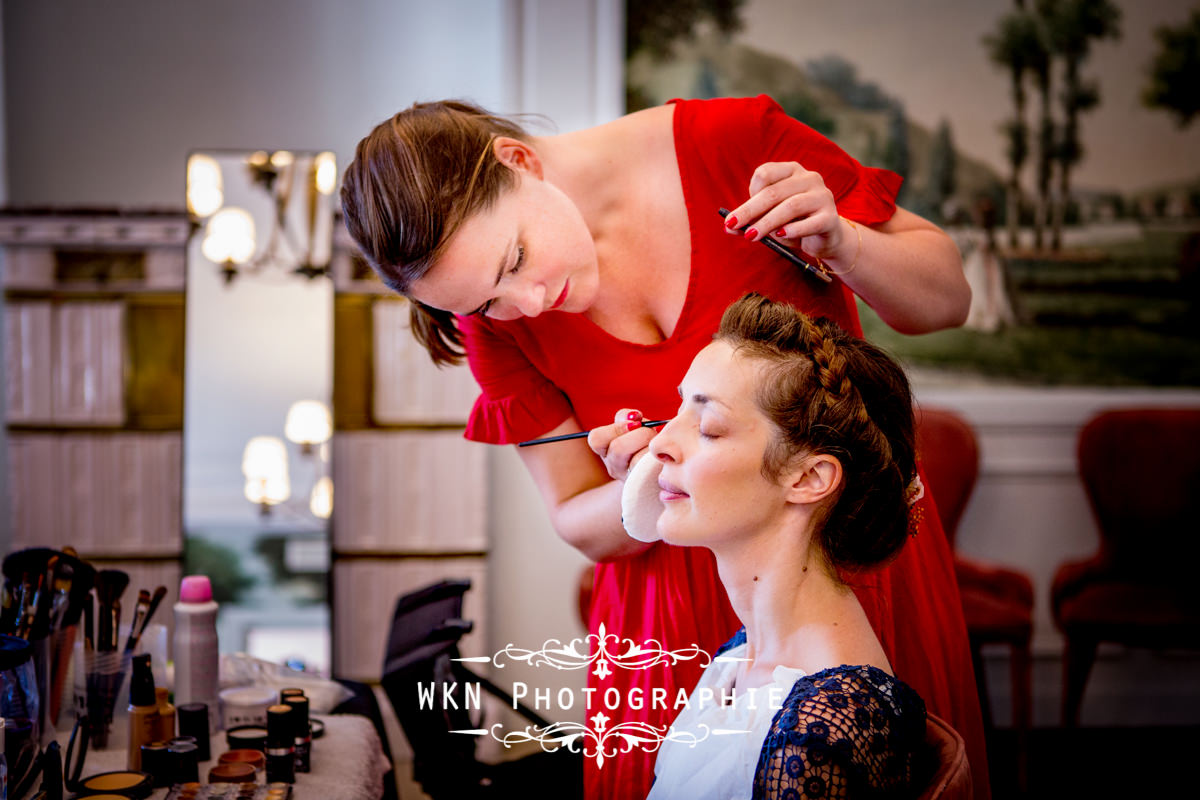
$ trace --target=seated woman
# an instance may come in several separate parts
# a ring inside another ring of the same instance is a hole
[[[904,371],[882,351],[825,320],[813,320],[786,305],[749,294],[726,309],[716,339],[696,356],[680,387],[682,401],[677,416],[661,429],[630,475],[626,496],[635,482],[657,472],[653,530],[667,543],[707,547],[714,553],[722,582],[744,627],[715,657],[672,727],[674,734],[659,750],[650,798],[775,798],[908,796],[913,790],[915,756],[925,737],[925,704],[915,691],[897,679],[851,587],[857,575],[894,557],[909,531],[909,508],[916,495],[912,398]],[[602,458],[616,452],[638,414],[625,408],[614,425],[593,431],[588,443]],[[625,524],[638,539],[638,514],[627,509]]]

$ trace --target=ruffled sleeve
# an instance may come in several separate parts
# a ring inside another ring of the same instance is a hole
[[[886,169],[864,166],[825,136],[786,114],[780,105],[765,94],[752,100],[761,110],[763,135],[771,142],[770,151],[779,160],[795,160],[807,169],[820,173],[827,187],[833,192],[840,215],[867,225],[875,225],[890,219],[896,209],[896,198],[903,182],[900,176]]]
[[[493,321],[476,317],[458,317],[458,324],[463,333],[468,362],[481,391],[469,415],[464,436],[470,440],[493,444],[508,444],[539,437],[572,415],[572,407],[563,393],[528,360],[513,337]]]

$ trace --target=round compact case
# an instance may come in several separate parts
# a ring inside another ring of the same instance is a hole
[[[135,800],[149,797],[155,788],[153,778],[149,773],[130,771],[113,771],[89,776],[81,781],[74,798],[90,798],[115,796]]]

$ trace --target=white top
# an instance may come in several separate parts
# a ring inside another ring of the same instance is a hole
[[[717,657],[704,672],[689,699],[688,707],[681,710],[668,733],[668,739],[659,750],[655,766],[655,781],[647,800],[747,800],[751,798],[755,772],[762,746],[773,720],[796,681],[807,674],[802,670],[779,666],[772,672],[772,683],[752,690],[732,691],[739,661],[744,659],[748,645],[744,643]],[[733,704],[722,703],[723,695],[732,695]]]

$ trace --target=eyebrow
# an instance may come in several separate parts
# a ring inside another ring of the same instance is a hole
[[[721,400],[702,393],[693,393],[690,399],[694,402],[701,406],[713,403],[729,408],[729,405]],[[683,396],[682,386],[677,386],[677,392],[682,400]]]

